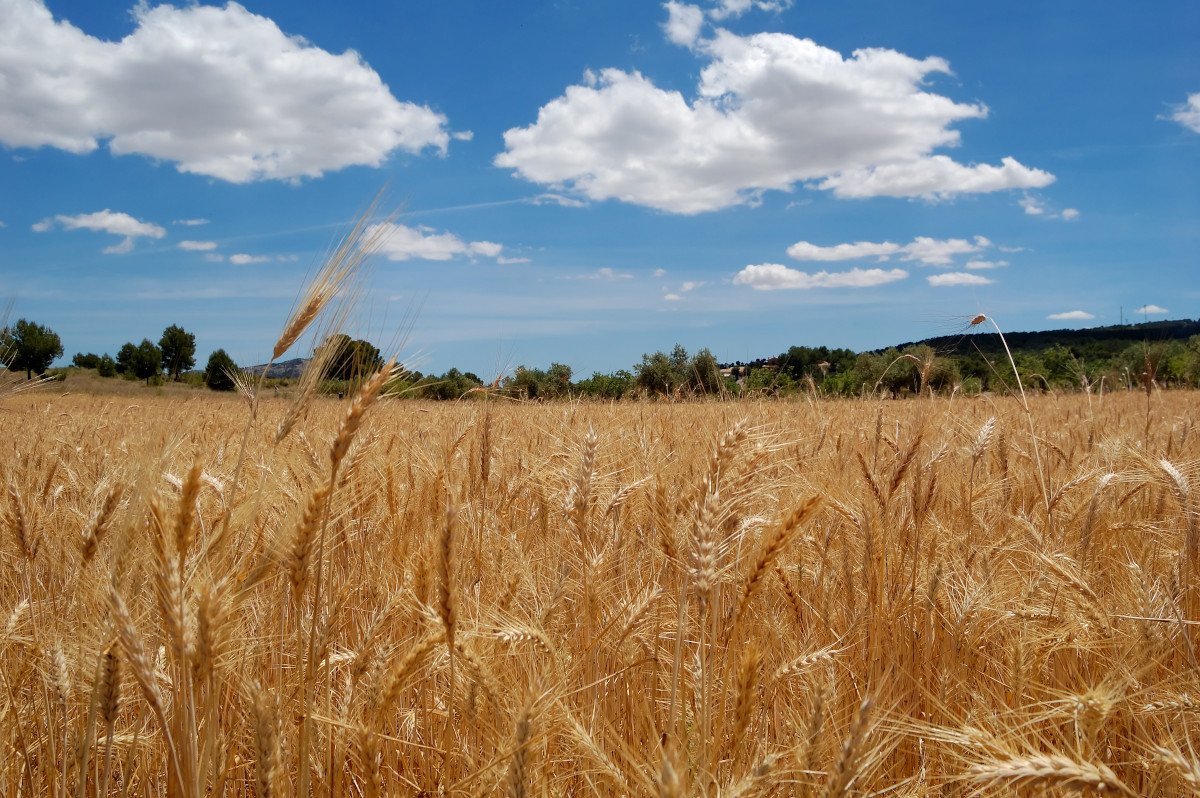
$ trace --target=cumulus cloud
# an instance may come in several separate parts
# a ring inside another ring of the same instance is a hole
[[[907,245],[901,245],[890,242],[860,242],[840,244],[832,246],[820,246],[804,241],[798,242],[787,249],[788,256],[798,260],[830,262],[872,257],[882,261],[895,255],[906,261],[917,261],[926,265],[949,265],[955,255],[975,253],[992,245],[991,241],[982,236],[975,236],[973,241],[953,238],[945,240],[919,236]]]
[[[369,237],[379,236],[382,243],[379,252],[390,260],[403,261],[414,259],[445,261],[461,256],[471,257],[478,256],[498,258],[503,250],[503,245],[486,241],[466,242],[450,232],[438,232],[433,228],[425,226],[411,227],[402,224],[387,223],[371,226],[365,234]]]
[[[58,215],[44,219],[32,225],[32,229],[37,232],[45,232],[53,229],[56,225],[68,230],[82,229],[105,232],[123,237],[122,241],[103,250],[104,254],[125,254],[132,250],[137,238],[146,237],[157,239],[165,237],[165,229],[155,224],[141,221],[125,213],[105,210],[89,214],[81,214],[76,216]]]
[[[531,262],[531,259],[527,257],[509,257],[501,256],[497,258],[497,263],[503,265],[525,263]]]
[[[200,5],[151,7],[143,2],[134,7],[136,30],[118,42],[101,41],[64,21],[56,22],[40,0],[8,0],[0,5],[0,140],[10,147],[52,147],[80,154],[95,151],[104,139],[113,155],[136,154],[175,163],[178,170],[234,182],[311,177],[352,165],[379,166],[395,149],[413,153],[429,148],[445,153],[449,139],[445,117],[424,106],[397,100],[375,72],[353,51],[335,55],[283,32],[271,19],[252,13],[233,1],[222,7]]]
[[[938,287],[951,286],[984,285],[993,283],[994,281],[982,275],[976,274],[955,272],[931,275],[926,278],[930,285]]]
[[[235,264],[242,265],[266,262],[273,260],[270,256],[254,256],[247,254],[234,254],[229,257],[229,261]]]
[[[1065,208],[1059,215],[1062,220],[1067,221],[1075,221],[1080,217],[1080,213],[1077,209],[1071,208]]]
[[[959,163],[933,150],[960,144],[960,134],[951,124],[988,116],[984,105],[958,102],[924,89],[929,75],[950,72],[948,62],[935,56],[919,60],[890,49],[860,49],[847,58],[812,41],[776,32],[742,37],[718,28],[711,39],[695,39],[694,52],[707,59],[693,97],[660,88],[640,73],[611,69],[586,73],[584,83],[567,87],[564,94],[541,107],[534,124],[505,131],[505,149],[494,161],[526,180],[598,201],[614,199],[676,213],[691,214],[759,201],[766,190],[791,191],[799,183],[844,197],[880,196],[945,198],[960,194],[1046,186],[1055,176],[1004,157],[999,165]],[[694,7],[668,3],[667,36],[681,43],[694,37]]]
[[[1164,315],[1170,312],[1166,309],[1153,304],[1149,304],[1132,311],[1136,314],[1153,315]]]
[[[215,249],[217,245],[215,241],[201,241],[185,240],[178,243],[179,248],[188,251],[207,251]]]
[[[994,261],[976,260],[969,260],[964,264],[966,269],[973,270],[982,270],[998,268],[1008,266],[1010,262],[1003,260]]]
[[[178,219],[173,221],[172,224],[176,225],[191,226],[197,226],[209,224],[210,220],[203,218],[199,218],[195,219]]]
[[[675,44],[691,48],[699,39],[704,23],[704,13],[698,6],[672,1],[663,4],[668,13],[668,20],[662,25],[668,40]]]
[[[765,263],[758,265],[748,265],[733,277],[734,285],[744,285],[759,290],[800,289],[852,287],[859,288],[877,286],[906,278],[909,273],[901,269],[862,269],[856,268],[843,272],[824,272],[808,273],[779,264]]]
[[[1186,103],[1175,106],[1170,118],[1193,131],[1200,134],[1200,93],[1190,94]]]
[[[1095,315],[1081,310],[1075,310],[1066,312],[1051,314],[1047,316],[1047,319],[1054,320],[1090,320],[1096,318]]]
[[[683,298],[680,295],[672,293],[666,293],[663,298],[667,301],[679,301]]]

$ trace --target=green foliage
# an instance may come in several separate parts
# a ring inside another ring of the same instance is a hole
[[[60,337],[49,328],[22,318],[12,325],[0,330],[0,362],[13,371],[26,370],[27,379],[32,379],[33,374],[45,375],[46,370],[55,359],[64,355]]]
[[[634,386],[634,377],[632,373],[626,370],[619,370],[610,374],[603,374],[595,371],[591,377],[581,381],[576,385],[576,389],[590,397],[608,399],[620,399],[629,393]]]
[[[352,381],[363,378],[377,371],[383,364],[380,350],[365,340],[353,339],[343,333],[328,337],[321,346],[335,348],[336,352],[331,361],[327,373],[328,379]]]
[[[195,365],[196,340],[194,334],[186,332],[183,328],[173,324],[164,331],[159,343],[161,351],[161,365],[174,380],[178,381],[182,372],[192,369]]]
[[[127,379],[144,379],[149,386],[151,378],[160,376],[162,368],[162,352],[150,339],[144,339],[139,345],[128,343],[124,344],[119,352],[115,366],[117,371],[122,372]]]
[[[97,369],[99,366],[101,357],[93,353],[76,353],[72,359],[72,365],[80,368]]]
[[[230,391],[235,390],[236,386],[232,375],[237,371],[237,366],[229,355],[222,349],[217,349],[210,355],[205,369],[204,382],[210,389],[218,391]]]
[[[106,353],[99,359],[96,368],[98,376],[105,378],[113,377],[117,374],[116,364],[111,356]]]

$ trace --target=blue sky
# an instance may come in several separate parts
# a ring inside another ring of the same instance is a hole
[[[1111,324],[1119,320],[1200,317],[1200,3],[904,3],[852,0],[838,4],[753,0],[665,3],[580,0],[546,3],[269,1],[210,6],[73,0],[0,0],[0,301],[59,332],[67,352],[110,352],[178,323],[197,335],[200,362],[220,346],[242,364],[264,362],[306,273],[384,186],[395,216],[347,331],[385,345],[415,315],[406,351],[425,372],[457,366],[489,378],[510,367],[565,362],[580,376],[629,367],[655,349],[710,347],[721,361],[772,355],[796,344],[870,348],[956,331],[975,312],[989,313],[1008,331]]]

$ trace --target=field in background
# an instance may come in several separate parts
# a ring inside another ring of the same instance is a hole
[[[999,794],[1093,790],[1138,795],[1189,795],[1200,785],[1196,754],[1200,625],[1200,431],[1192,430],[1200,402],[1195,392],[1036,397],[1029,418],[1013,398],[666,404],[375,403],[320,401],[276,444],[285,401],[265,399],[241,457],[249,405],[239,399],[61,396],[53,387],[0,402],[0,508],[0,792],[6,795],[302,795],[688,795]]]

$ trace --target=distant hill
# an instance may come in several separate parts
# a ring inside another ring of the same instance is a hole
[[[299,358],[272,364],[266,376],[270,378],[299,378],[311,359],[307,358]],[[262,374],[267,368],[266,363],[255,366],[247,367],[245,371],[255,376]]]
[[[1130,344],[1181,339],[1185,340],[1200,333],[1200,321],[1182,319],[1137,324],[1115,325],[1081,329],[1062,329],[1034,332],[1005,332],[1004,337],[1012,351],[1044,350],[1057,344],[1070,349],[1080,357],[1110,357],[1126,349]],[[986,355],[1003,353],[1002,341],[990,323],[986,322],[957,335],[936,337],[896,345],[898,349],[914,345],[928,345],[941,355],[969,355],[980,352]]]

